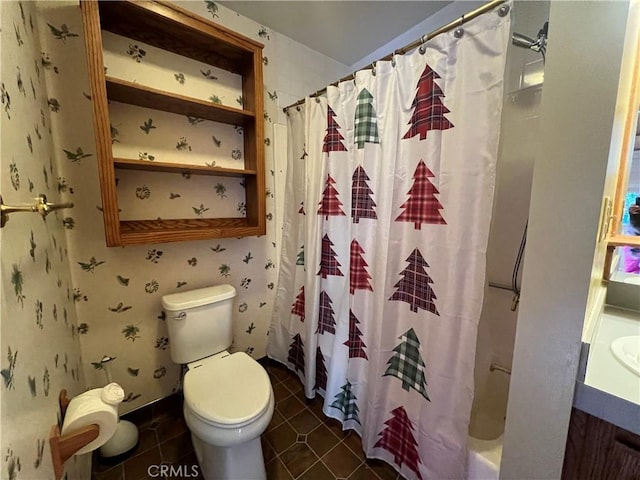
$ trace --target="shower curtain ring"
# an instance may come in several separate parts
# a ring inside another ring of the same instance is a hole
[[[459,20],[458,26],[454,31],[454,37],[457,38],[461,38],[464,34],[464,30],[463,26],[465,19],[464,20],[464,15],[462,15]]]
[[[372,76],[376,77],[376,65],[374,62],[372,65]]]
[[[426,40],[425,36],[422,36],[420,40],[421,40],[421,44],[419,48],[419,53],[422,55],[424,55],[426,51],[426,45],[425,47]]]
[[[298,104],[296,107],[296,111],[300,111],[300,107]]]
[[[396,65],[396,54],[397,53],[393,52],[391,62],[392,67],[395,67]]]

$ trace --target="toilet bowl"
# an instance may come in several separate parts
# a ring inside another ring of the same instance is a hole
[[[260,440],[260,436],[266,429],[273,415],[274,403],[272,388],[267,374],[263,367],[243,352],[230,354],[226,351],[190,364],[184,379],[184,418],[191,433],[195,452],[205,479],[263,480],[266,475]]]
[[[264,368],[244,352],[230,353],[226,350],[232,343],[232,304],[236,291],[230,284],[162,296],[162,302],[167,318],[172,361],[188,365],[183,381],[184,403],[183,410],[185,421],[191,433],[192,441],[202,475],[207,480],[266,480],[266,474],[260,437],[270,423],[274,409],[274,397],[269,377]]]

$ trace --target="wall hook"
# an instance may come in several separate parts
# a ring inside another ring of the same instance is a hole
[[[61,203],[57,204],[48,202],[46,195],[42,194],[35,198],[33,204],[13,205],[6,205],[3,203],[2,196],[0,196],[0,228],[4,227],[9,219],[8,214],[22,212],[32,212],[39,213],[45,218],[51,211],[67,208],[73,208],[74,204],[71,202]]]

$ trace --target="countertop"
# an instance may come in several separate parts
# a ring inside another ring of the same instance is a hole
[[[581,363],[586,366],[586,374],[577,380],[574,401],[575,407],[636,434],[640,434],[640,377],[619,362],[614,356],[610,347],[612,341],[620,337],[640,335],[640,312],[616,307],[606,306],[598,321],[590,345],[584,347]]]

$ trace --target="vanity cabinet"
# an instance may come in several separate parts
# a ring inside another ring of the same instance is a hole
[[[585,480],[589,479],[608,480],[640,480],[640,437],[628,431],[574,408],[571,417],[566,447],[562,478],[564,480]]]
[[[264,124],[261,44],[203,18],[173,3],[162,1],[110,1],[82,0],[81,5],[84,25],[93,110],[99,175],[107,246],[263,235],[266,229],[264,151]],[[231,125],[243,129],[244,168],[231,168],[130,158],[114,158],[109,107],[110,101]],[[155,218],[121,219],[115,173],[129,170],[144,172],[164,172],[168,182],[177,181],[185,174],[209,177],[239,177],[245,192],[245,215],[241,217],[162,219],[162,211],[155,212]],[[242,95],[236,108],[155,88],[106,75],[103,54],[103,31],[119,35],[241,76]]]

